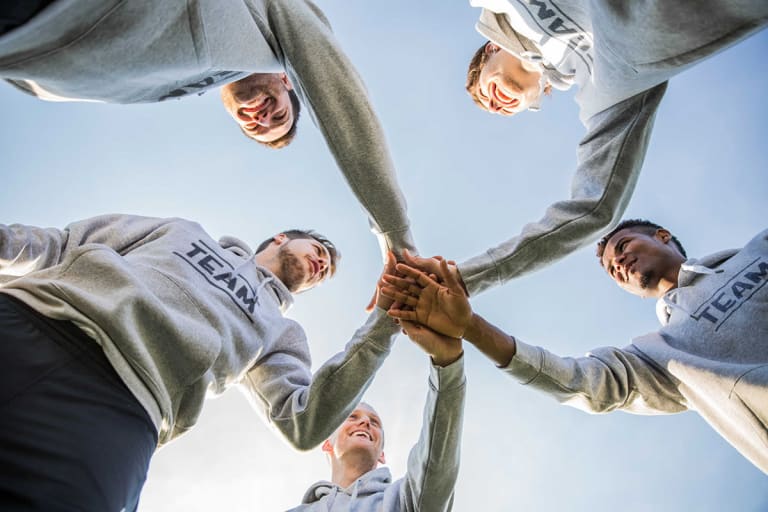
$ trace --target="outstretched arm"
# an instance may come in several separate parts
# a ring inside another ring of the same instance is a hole
[[[280,0],[268,2],[267,13],[269,28],[274,35],[281,59],[326,141],[355,196],[368,214],[373,228],[379,239],[383,252],[414,247],[406,213],[406,203],[398,184],[383,130],[374,111],[363,83],[353,66],[338,44],[323,13],[312,3],[306,0]]]
[[[391,304],[388,298],[382,297],[377,308],[347,344],[344,349],[326,362],[312,376],[306,336],[299,324],[284,318],[284,331],[278,343],[279,348],[260,359],[248,372],[243,382],[247,395],[273,426],[277,428],[289,443],[298,449],[307,450],[316,446],[330,436],[333,432],[353,410],[372,381],[375,373],[388,355],[399,328],[386,314],[386,310]],[[394,257],[390,252],[387,265],[388,271],[394,271]]]
[[[459,469],[461,435],[465,394],[465,382],[462,356],[456,360],[444,367],[435,364],[430,368],[429,389],[423,413],[423,422],[419,440],[409,454],[407,475],[392,486],[398,490],[402,510],[408,510],[418,512],[443,512],[451,510],[454,497],[454,491]],[[415,330],[407,329],[410,337],[420,344],[414,337]],[[416,337],[420,337],[425,333],[421,332]]]
[[[460,273],[471,295],[547,266],[595,240],[600,232],[608,230],[619,221],[631,197],[641,169],[648,144],[656,111],[666,89],[666,82],[626,100],[594,116],[587,121],[588,133],[582,140],[578,149],[578,166],[572,182],[570,198],[551,205],[539,221],[525,225],[520,234],[478,256],[459,264]]]
[[[410,306],[411,310],[390,309],[390,315],[403,321],[419,322],[441,332],[459,333],[465,340],[474,345],[498,366],[521,382],[552,395],[561,402],[591,412],[606,412],[616,409],[622,409],[637,413],[666,412],[678,412],[686,409],[685,400],[680,394],[674,379],[634,346],[621,349],[610,347],[596,349],[585,357],[575,358],[557,356],[541,348],[528,345],[507,334],[475,313],[466,314],[468,304],[466,297],[450,291],[457,291],[457,283],[442,285],[431,279],[422,272],[402,265],[396,266],[407,278],[390,277],[384,278],[388,284],[382,291]],[[450,278],[443,263],[440,278]]]

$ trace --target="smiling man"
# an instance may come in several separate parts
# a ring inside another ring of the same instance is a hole
[[[699,259],[687,259],[681,243],[665,228],[645,220],[624,221],[598,243],[598,254],[602,267],[621,288],[640,296],[657,298],[657,312],[662,329],[636,338],[626,348],[603,347],[592,350],[584,357],[561,357],[506,334],[473,312],[462,286],[445,262],[418,260],[416,266],[428,266],[443,280],[441,285],[413,267],[397,264],[397,271],[410,279],[386,275],[383,293],[410,306],[413,310],[391,309],[389,314],[403,321],[415,321],[448,336],[464,337],[517,381],[551,395],[561,402],[595,414],[620,410],[640,414],[663,414],[695,410],[721,435],[755,465],[768,474],[768,296],[768,231],[761,232],[741,249],[724,251]]]
[[[257,73],[223,86],[220,91],[224,106],[246,136],[258,142],[277,148],[288,144],[294,136],[300,109],[300,103],[286,74],[282,73],[261,74]]]
[[[321,445],[331,465],[331,480],[317,482],[306,492],[301,504],[290,512],[345,512],[351,510],[362,512],[447,511],[452,509],[455,483],[458,475],[460,444],[465,394],[462,341],[437,334],[422,326],[403,322],[409,337],[430,355],[432,364],[420,438],[409,454],[407,474],[393,483],[389,469],[377,467],[385,463],[384,446],[384,426],[377,412],[368,404],[360,403],[335,432]]]
[[[597,238],[598,233],[618,223],[632,195],[647,150],[654,120],[669,79],[716,53],[762,29],[768,22],[768,3],[763,0],[728,0],[615,2],[599,0],[583,2],[540,0],[469,0],[473,6],[482,8],[476,27],[485,40],[470,62],[465,87],[480,109],[507,117],[529,110],[539,110],[544,95],[572,89],[586,133],[578,146],[576,168],[569,197],[550,205],[538,221],[526,223],[518,235],[459,265],[460,274],[472,295],[551,264]]]
[[[181,219],[160,219],[122,215],[107,215],[73,223],[63,230],[20,225],[0,226],[0,446],[0,510],[134,511],[153,451],[194,427],[207,396],[216,396],[235,386],[244,391],[260,414],[294,447],[309,449],[324,441],[352,411],[388,353],[399,328],[384,312],[392,303],[381,295],[377,308],[343,350],[312,372],[307,336],[299,324],[284,316],[295,294],[315,288],[333,275],[340,255],[330,241],[314,231],[289,230],[266,239],[254,252],[241,240],[227,236],[216,242],[196,223]]]
[[[277,149],[289,144],[295,136],[301,99],[322,133],[349,186],[367,213],[384,251],[413,247],[404,197],[400,191],[382,127],[369,100],[365,86],[335,38],[324,14],[310,0],[165,0],[161,2],[108,0],[40,0],[0,3],[0,75],[16,87],[46,101],[86,101],[125,104],[155,102],[196,96],[219,88],[226,111],[249,139]]]

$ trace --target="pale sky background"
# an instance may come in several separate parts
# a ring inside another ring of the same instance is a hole
[[[0,188],[0,222],[62,227],[74,220],[109,212],[185,217],[201,222],[214,237],[230,233],[254,244],[287,227],[313,227],[333,239],[345,255],[337,278],[298,298],[289,315],[306,327],[316,368],[341,348],[366,317],[364,310],[382,266],[377,244],[314,124],[304,116],[298,138],[290,148],[272,152],[247,141],[222,109],[217,93],[154,105],[51,104],[28,97],[5,85],[0,86],[2,181]],[[386,131],[420,252],[464,260],[517,233],[524,223],[538,219],[548,204],[568,195],[577,144],[583,133],[570,93],[559,92],[544,101],[542,111],[509,118],[488,115],[475,107],[462,89],[467,63],[482,40],[473,28],[478,12],[462,2],[392,0],[384,3],[319,0],[337,36],[362,75]],[[455,511],[768,511],[768,478],[744,459],[694,413],[649,417],[617,413],[594,417],[555,402],[505,376],[471,346],[465,346],[468,392]],[[659,111],[644,170],[625,217],[647,217],[670,228],[694,257],[742,245],[768,224],[766,135],[768,128],[767,32],[762,33],[674,79]],[[279,511],[297,505],[308,485],[330,475],[321,450],[296,453],[262,422],[236,389],[209,402],[196,429],[159,451],[153,461],[140,506],[140,511]],[[472,299],[475,310],[513,335],[561,354],[578,356],[597,346],[627,344],[632,337],[658,328],[653,304],[620,291],[601,271],[589,246],[553,266]],[[428,358],[402,335],[366,396],[385,420],[388,462],[396,479],[404,474],[408,451],[418,437],[427,382]]]

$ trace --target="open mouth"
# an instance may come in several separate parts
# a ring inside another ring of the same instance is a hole
[[[373,441],[371,436],[368,432],[361,430],[356,430],[358,431],[353,431],[351,435],[353,437],[363,437],[369,440],[369,441]]]
[[[515,108],[520,104],[520,100],[504,89],[495,83],[491,83],[491,91],[494,97],[500,104],[504,105],[504,109]]]

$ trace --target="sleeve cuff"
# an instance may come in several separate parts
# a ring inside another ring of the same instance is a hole
[[[527,384],[533,381],[541,372],[543,364],[543,352],[541,348],[526,344],[515,338],[516,347],[516,351],[515,355],[507,366],[500,369],[523,384]]]
[[[465,383],[464,364],[464,353],[454,362],[444,367],[442,367],[431,364],[430,371],[430,383],[435,389],[444,391],[449,389],[461,387]]]

